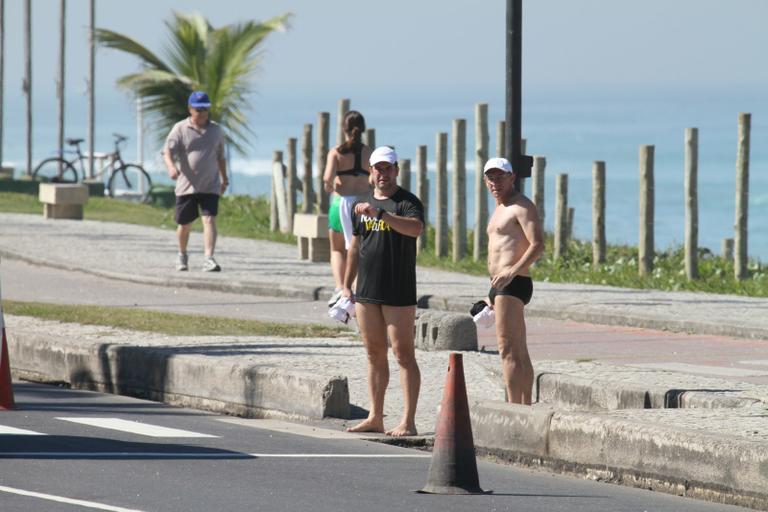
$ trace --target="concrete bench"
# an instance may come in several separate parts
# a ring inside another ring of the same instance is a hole
[[[295,213],[293,220],[293,234],[298,238],[297,242],[299,254],[299,259],[315,262],[330,262],[330,254],[328,229],[328,216],[324,214],[323,215]]]
[[[44,203],[44,207],[43,214],[45,219],[72,219],[83,220],[83,205],[87,202],[89,195],[88,187],[84,184],[66,183],[41,183],[39,187],[39,201]]]

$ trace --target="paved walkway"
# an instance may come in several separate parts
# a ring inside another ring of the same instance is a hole
[[[710,456],[704,467],[725,466],[725,477],[694,473],[679,478],[703,481],[704,486],[728,486],[734,470],[725,460],[757,447],[764,453],[768,434],[764,421],[768,398],[768,299],[536,282],[534,298],[529,307],[529,336],[540,398],[560,409],[550,431],[554,440],[563,425],[570,425],[596,444],[592,450],[646,453],[649,448],[639,441],[666,444],[670,450],[689,450],[689,439],[698,436],[696,448],[677,460],[682,470]],[[217,253],[222,273],[202,273],[201,235],[192,234],[189,273],[175,272],[175,236],[172,230],[122,224],[84,221],[44,221],[40,216],[0,214],[0,256],[11,260],[20,273],[28,263],[47,266],[41,270],[54,285],[57,268],[98,281],[110,278],[109,288],[119,301],[147,284],[198,293],[201,288],[229,300],[231,293],[279,297],[285,302],[270,307],[297,308],[296,317],[308,321],[325,310],[313,299],[327,297],[332,287],[328,265],[299,261],[295,247],[262,241],[220,238]],[[354,335],[339,339],[272,339],[261,337],[165,337],[11,317],[5,319],[15,335],[32,341],[55,338],[101,347],[123,346],[157,349],[185,358],[201,357],[213,365],[253,364],[282,371],[331,377],[343,374],[348,379],[351,405],[366,408],[365,356]],[[487,291],[488,278],[421,268],[417,271],[421,305],[464,312]],[[434,431],[435,412],[441,398],[447,359],[445,352],[419,352],[423,386],[416,424],[422,432]],[[464,363],[470,401],[503,399],[497,354],[490,352],[465,353]],[[532,419],[518,420],[539,413],[537,408],[482,412],[515,438],[514,422],[519,420],[520,440],[530,429]],[[396,368],[393,364],[386,409],[388,428],[397,420],[402,406]],[[627,456],[628,470],[668,480],[665,458],[650,468]],[[757,468],[736,486],[736,491],[752,492],[768,487],[766,477]],[[650,410],[641,407],[657,404],[708,409]],[[579,464],[583,455],[553,452],[553,457]],[[479,332],[480,345],[493,349],[492,332]],[[617,427],[625,436],[621,446],[602,443],[618,442],[612,433]],[[182,300],[188,311],[204,311],[208,304],[193,306]],[[593,411],[584,416],[566,414],[573,409]],[[521,450],[503,440],[500,449]],[[243,303],[261,309],[259,302],[249,298]],[[713,435],[718,439],[716,452],[711,450]],[[760,454],[753,464],[768,464]],[[40,296],[51,296],[50,290],[40,290]],[[736,409],[739,422],[732,421]]]
[[[40,215],[0,214],[0,256],[20,258],[26,261],[66,269],[75,269],[101,276],[138,283],[193,287],[223,291],[309,299],[329,296],[333,285],[328,264],[303,261],[297,258],[297,249],[285,244],[221,237],[217,249],[217,259],[225,270],[220,273],[205,273],[199,270],[202,263],[201,234],[193,233],[191,240],[190,273],[175,273],[175,236],[172,230],[124,224],[89,221],[45,221]],[[526,308],[529,315],[573,320],[602,324],[632,326],[704,334],[718,334],[768,340],[768,299],[724,295],[627,289],[599,286],[536,282],[533,302]],[[419,267],[417,272],[418,292],[422,306],[463,312],[488,291],[488,278]]]

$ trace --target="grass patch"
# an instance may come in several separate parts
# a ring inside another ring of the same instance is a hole
[[[10,301],[2,300],[2,307],[4,312],[11,315],[26,316],[63,322],[71,322],[87,325],[93,325],[178,336],[208,336],[221,335],[293,337],[301,338],[349,336],[350,331],[340,327],[330,327],[314,324],[286,324],[206,316],[181,314],[151,311],[135,308],[123,308],[86,305],[63,305],[33,302]]]

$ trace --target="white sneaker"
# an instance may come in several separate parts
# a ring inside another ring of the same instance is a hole
[[[327,304],[329,308],[334,306],[336,303],[341,297],[343,290],[337,288],[333,294],[331,296]]]
[[[483,310],[475,315],[473,319],[477,326],[488,329],[495,326],[495,314],[494,310],[486,306]]]
[[[177,261],[176,270],[179,271],[187,271],[188,269],[188,257],[187,253],[182,253],[180,252],[177,257]]]
[[[205,259],[202,270],[206,272],[216,272],[221,271],[221,268],[212,256]]]

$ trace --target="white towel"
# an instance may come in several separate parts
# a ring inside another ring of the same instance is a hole
[[[494,310],[487,306],[484,309],[472,317],[474,321],[479,327],[487,328],[491,328],[495,326],[495,315]]]
[[[347,324],[350,317],[355,317],[355,309],[354,302],[348,297],[343,297],[338,300],[334,306],[329,309],[329,316],[332,318],[337,320],[342,323]]]

